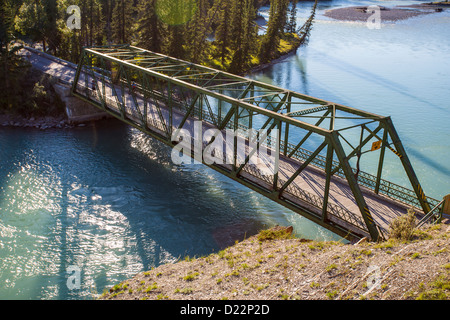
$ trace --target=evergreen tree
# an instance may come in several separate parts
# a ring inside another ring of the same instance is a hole
[[[230,26],[230,32],[231,40],[230,47],[232,51],[236,51],[240,48],[242,40],[242,28],[243,12],[243,8],[241,0],[232,0],[229,20]]]
[[[297,15],[297,0],[292,0],[291,8],[289,12],[289,17],[286,28],[286,32],[291,33],[295,33],[297,28],[297,21],[296,23]]]
[[[240,31],[235,35],[239,37],[235,42],[236,46],[229,69],[230,72],[237,73],[248,66],[251,60],[251,56],[254,50],[257,37],[257,28],[254,22],[256,15],[256,11],[253,0],[243,0],[241,12],[240,11],[241,16]]]
[[[283,33],[286,23],[286,18],[289,1],[287,0],[271,0],[270,11],[268,26],[267,31],[262,40],[259,52],[259,56],[260,62],[266,62],[272,59],[277,50],[280,41],[280,37]]]
[[[138,23],[137,32],[139,40],[138,45],[141,47],[151,51],[157,52],[161,52],[162,48],[164,33],[162,22],[158,18],[156,12],[156,0],[140,0],[138,6]]]
[[[47,43],[49,47],[53,54],[57,55],[57,50],[61,38],[58,26],[58,21],[60,17],[58,11],[57,2],[53,0],[25,0],[20,7],[16,20],[16,30],[27,36],[34,42],[42,42],[44,51],[47,51]]]
[[[186,27],[188,22],[191,20],[196,13],[197,5],[194,0],[159,0],[159,10],[157,10],[159,16],[167,25],[168,33],[166,39],[165,53],[171,56],[182,59],[190,55],[189,51],[193,49],[191,45],[187,50],[188,45],[186,45],[186,36],[192,32]]]
[[[45,14],[47,20],[45,24],[45,29],[43,30],[45,39],[47,39],[48,44],[50,49],[54,55],[57,55],[57,49],[60,43],[60,34],[57,22],[59,18],[58,10],[57,6],[57,2],[53,0],[44,0],[43,3]]]
[[[130,43],[132,38],[133,30],[132,31],[133,23],[133,1],[125,0],[117,0],[113,10],[113,19],[111,24],[112,30],[112,39],[115,43],[126,44]]]
[[[0,86],[1,90],[0,95],[0,110],[9,112],[20,103],[18,94],[22,91],[21,84],[25,70],[28,69],[28,64],[16,54],[21,48],[21,46],[14,46],[15,39],[14,35],[15,27],[15,18],[21,6],[21,4],[13,0],[0,0]]]
[[[197,6],[193,18],[189,21],[187,29],[190,31],[186,35],[188,39],[187,48],[189,55],[188,57],[191,62],[197,63],[203,60],[206,48],[207,35],[208,31],[208,24],[209,0],[197,0]]]
[[[185,58],[185,53],[184,44],[185,40],[184,35],[184,25],[168,25],[168,37],[166,38],[167,46],[165,49],[165,53],[170,56],[181,59]]]
[[[215,36],[215,40],[218,46],[222,66],[226,65],[225,64],[225,60],[231,40],[230,37],[230,26],[228,17],[229,13],[229,7],[230,9],[229,1],[226,0],[221,3],[219,10],[218,19],[218,25],[216,29]]]
[[[66,13],[67,9],[70,5],[79,5],[79,0],[58,0],[57,3],[57,10],[58,14],[57,25],[59,39],[57,50],[57,56],[63,59],[68,60],[72,62],[77,63],[81,52],[82,45],[82,41],[81,34],[80,30],[75,29],[71,29],[67,26],[68,18],[74,14],[74,12]]]
[[[74,51],[79,53],[78,47],[98,45],[104,43],[105,25],[105,16],[102,4],[106,2],[105,0],[59,0],[57,10],[59,13],[58,32],[61,34],[60,39],[60,46],[67,58],[70,58],[73,62],[72,53],[66,52],[73,49]],[[81,15],[81,30],[75,29],[71,30],[66,26],[67,18],[66,9],[72,5],[79,6]],[[78,45],[74,46],[74,41],[78,42]],[[53,0],[45,0],[50,1],[56,2]]]
[[[256,49],[255,45],[257,41],[257,27],[254,22],[256,15],[256,9],[254,5],[254,0],[244,0],[245,8],[244,6],[243,25],[243,29],[242,52],[242,65],[246,67],[250,63],[251,59],[251,55],[253,54]]]
[[[25,0],[22,4],[15,19],[15,26],[17,30],[23,35],[25,35],[30,38],[33,42],[42,42],[43,48],[45,52],[47,48],[47,41],[44,30],[45,31],[47,27],[47,15],[44,4],[43,0]]]
[[[102,16],[104,20],[104,30],[106,38],[106,42],[109,44],[113,43],[112,42],[112,15],[114,7],[114,0],[101,0],[102,8]]]
[[[102,9],[101,0],[89,0],[89,45],[99,45],[103,44],[105,21]]]
[[[79,4],[82,16],[81,32],[81,38],[84,46],[91,46],[103,43],[104,23],[104,15],[102,9],[101,0],[81,0]],[[72,4],[74,3],[68,0],[68,4]]]
[[[17,10],[20,5],[15,4],[15,1],[9,0],[0,0],[0,52],[3,53],[9,49],[9,45],[14,39],[14,26],[15,14]]]
[[[80,41],[80,45],[85,46],[89,45],[89,35],[88,26],[91,24],[88,21],[90,15],[88,14],[87,1],[89,0],[79,0],[78,4],[80,8],[81,12],[81,20]]]
[[[277,30],[275,24],[275,17],[276,9],[275,4],[277,0],[272,0],[269,13],[269,18],[268,25],[266,33],[262,38],[259,51],[259,59],[261,63],[263,63],[269,60],[276,47],[277,37]]]
[[[290,0],[279,0],[278,3],[277,21],[278,27],[278,31],[281,36],[284,32],[286,27],[287,21],[287,17]]]

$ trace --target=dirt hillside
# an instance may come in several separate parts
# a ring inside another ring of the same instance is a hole
[[[379,243],[365,242],[354,244],[343,244],[339,242],[318,242],[292,238],[288,229],[279,228],[263,231],[259,234],[212,255],[195,259],[186,259],[173,264],[164,265],[147,272],[140,273],[133,278],[105,291],[99,299],[146,299],[197,300],[244,299],[263,300],[286,299],[318,300],[325,299],[384,299],[393,300],[416,299],[450,299],[450,225],[442,224],[420,231],[416,231],[410,241],[390,240]]]

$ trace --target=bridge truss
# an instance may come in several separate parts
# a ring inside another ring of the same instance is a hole
[[[373,240],[381,239],[393,217],[384,217],[377,203],[386,203],[401,207],[405,214],[408,206],[425,215],[439,202],[425,195],[406,152],[390,118],[298,93],[275,86],[127,45],[84,48],[72,88],[73,94],[172,147],[194,145],[191,157],[196,157],[195,146],[200,146],[202,153],[214,144],[216,136],[207,138],[195,133],[194,121],[200,121],[206,129],[215,129],[219,132],[230,130],[237,132],[230,153],[215,148],[213,153],[227,161],[216,163],[199,158],[206,165],[336,233],[349,238],[369,237]],[[250,147],[250,141],[259,148],[263,146],[275,156],[271,174],[264,173],[260,166],[249,161],[258,150]],[[387,162],[395,162],[403,168],[410,189],[382,178]],[[240,154],[237,147],[239,135],[244,136],[245,152]],[[192,134],[191,140],[179,139],[181,130],[186,130]],[[338,198],[343,192],[348,201]],[[265,134],[250,134],[264,130]],[[321,182],[315,185],[312,180]]]

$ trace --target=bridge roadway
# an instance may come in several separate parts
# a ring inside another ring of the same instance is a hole
[[[326,177],[324,171],[309,164],[283,192],[280,196],[284,201],[284,205],[298,212],[299,207],[316,217],[312,220],[343,236],[348,235],[350,239],[355,239],[365,236],[371,238],[347,181],[335,175],[331,180],[326,218],[329,223],[323,223],[321,203],[323,199]],[[412,206],[376,193],[371,189],[360,186],[365,200],[375,222],[385,236],[388,231],[392,220],[405,213]],[[22,54],[26,56],[33,66],[66,82],[73,82],[76,72],[76,65],[57,60],[48,55],[23,50]],[[273,198],[273,176],[262,174],[266,168],[264,164],[246,165],[240,174],[246,181],[245,185],[261,193],[261,189],[266,190],[265,195]],[[119,86],[114,87],[118,97],[114,97],[111,86],[105,85],[108,111],[118,118],[122,118],[117,103],[118,98],[120,102],[123,98],[126,106],[132,106],[134,102],[128,91],[122,92]],[[278,187],[290,178],[303,163],[299,160],[287,157],[280,153],[279,160]],[[159,135],[165,135],[157,108],[152,104],[147,110],[147,125],[149,130]],[[96,92],[84,86],[86,76],[82,71],[78,84],[80,91],[84,90],[93,100],[100,102]],[[141,121],[136,113],[136,109],[128,107],[126,117],[129,123],[138,125]],[[173,109],[173,126],[175,130],[184,118],[183,113]],[[188,118],[183,128],[187,130],[194,136],[194,121],[199,119]],[[164,120],[168,124],[169,111],[167,106],[159,105]],[[202,132],[215,127],[207,121],[202,121]],[[142,113],[144,102],[142,98],[138,93],[136,100]],[[218,169],[222,168],[230,170],[231,164],[218,164],[212,167]],[[226,149],[234,147],[225,140],[222,151],[226,154]],[[244,156],[248,155],[250,150],[247,145]],[[419,208],[414,208],[419,215],[423,215]],[[96,84],[100,89],[102,84],[99,80]],[[270,162],[272,159],[262,159]],[[251,187],[256,184],[258,188]],[[225,131],[222,136],[226,136]],[[206,141],[202,141],[204,146]]]
[[[24,47],[24,49],[20,50],[19,53],[21,55],[29,61],[33,67],[43,72],[56,78],[62,82],[68,84],[68,85],[72,83],[75,76],[76,72],[77,65],[42,52],[38,50],[28,47]]]

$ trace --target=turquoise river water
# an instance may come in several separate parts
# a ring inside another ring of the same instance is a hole
[[[103,121],[90,126],[64,130],[40,130],[0,127],[0,299],[92,299],[106,288],[131,277],[137,273],[188,256],[201,256],[214,252],[256,233],[261,229],[278,225],[293,225],[296,234],[305,238],[323,240],[340,239],[333,234],[202,165],[173,165],[169,149],[136,130],[116,121]],[[391,6],[419,1],[321,1],[309,46],[269,68],[250,77],[328,100],[392,117],[426,193],[439,199],[450,192],[450,62],[449,11],[382,25],[380,29],[368,29],[365,23],[336,21],[323,16],[324,11],[336,7],[364,4]],[[385,175],[389,180],[406,184],[399,164],[386,167]],[[298,23],[308,15],[312,2],[301,2]]]

